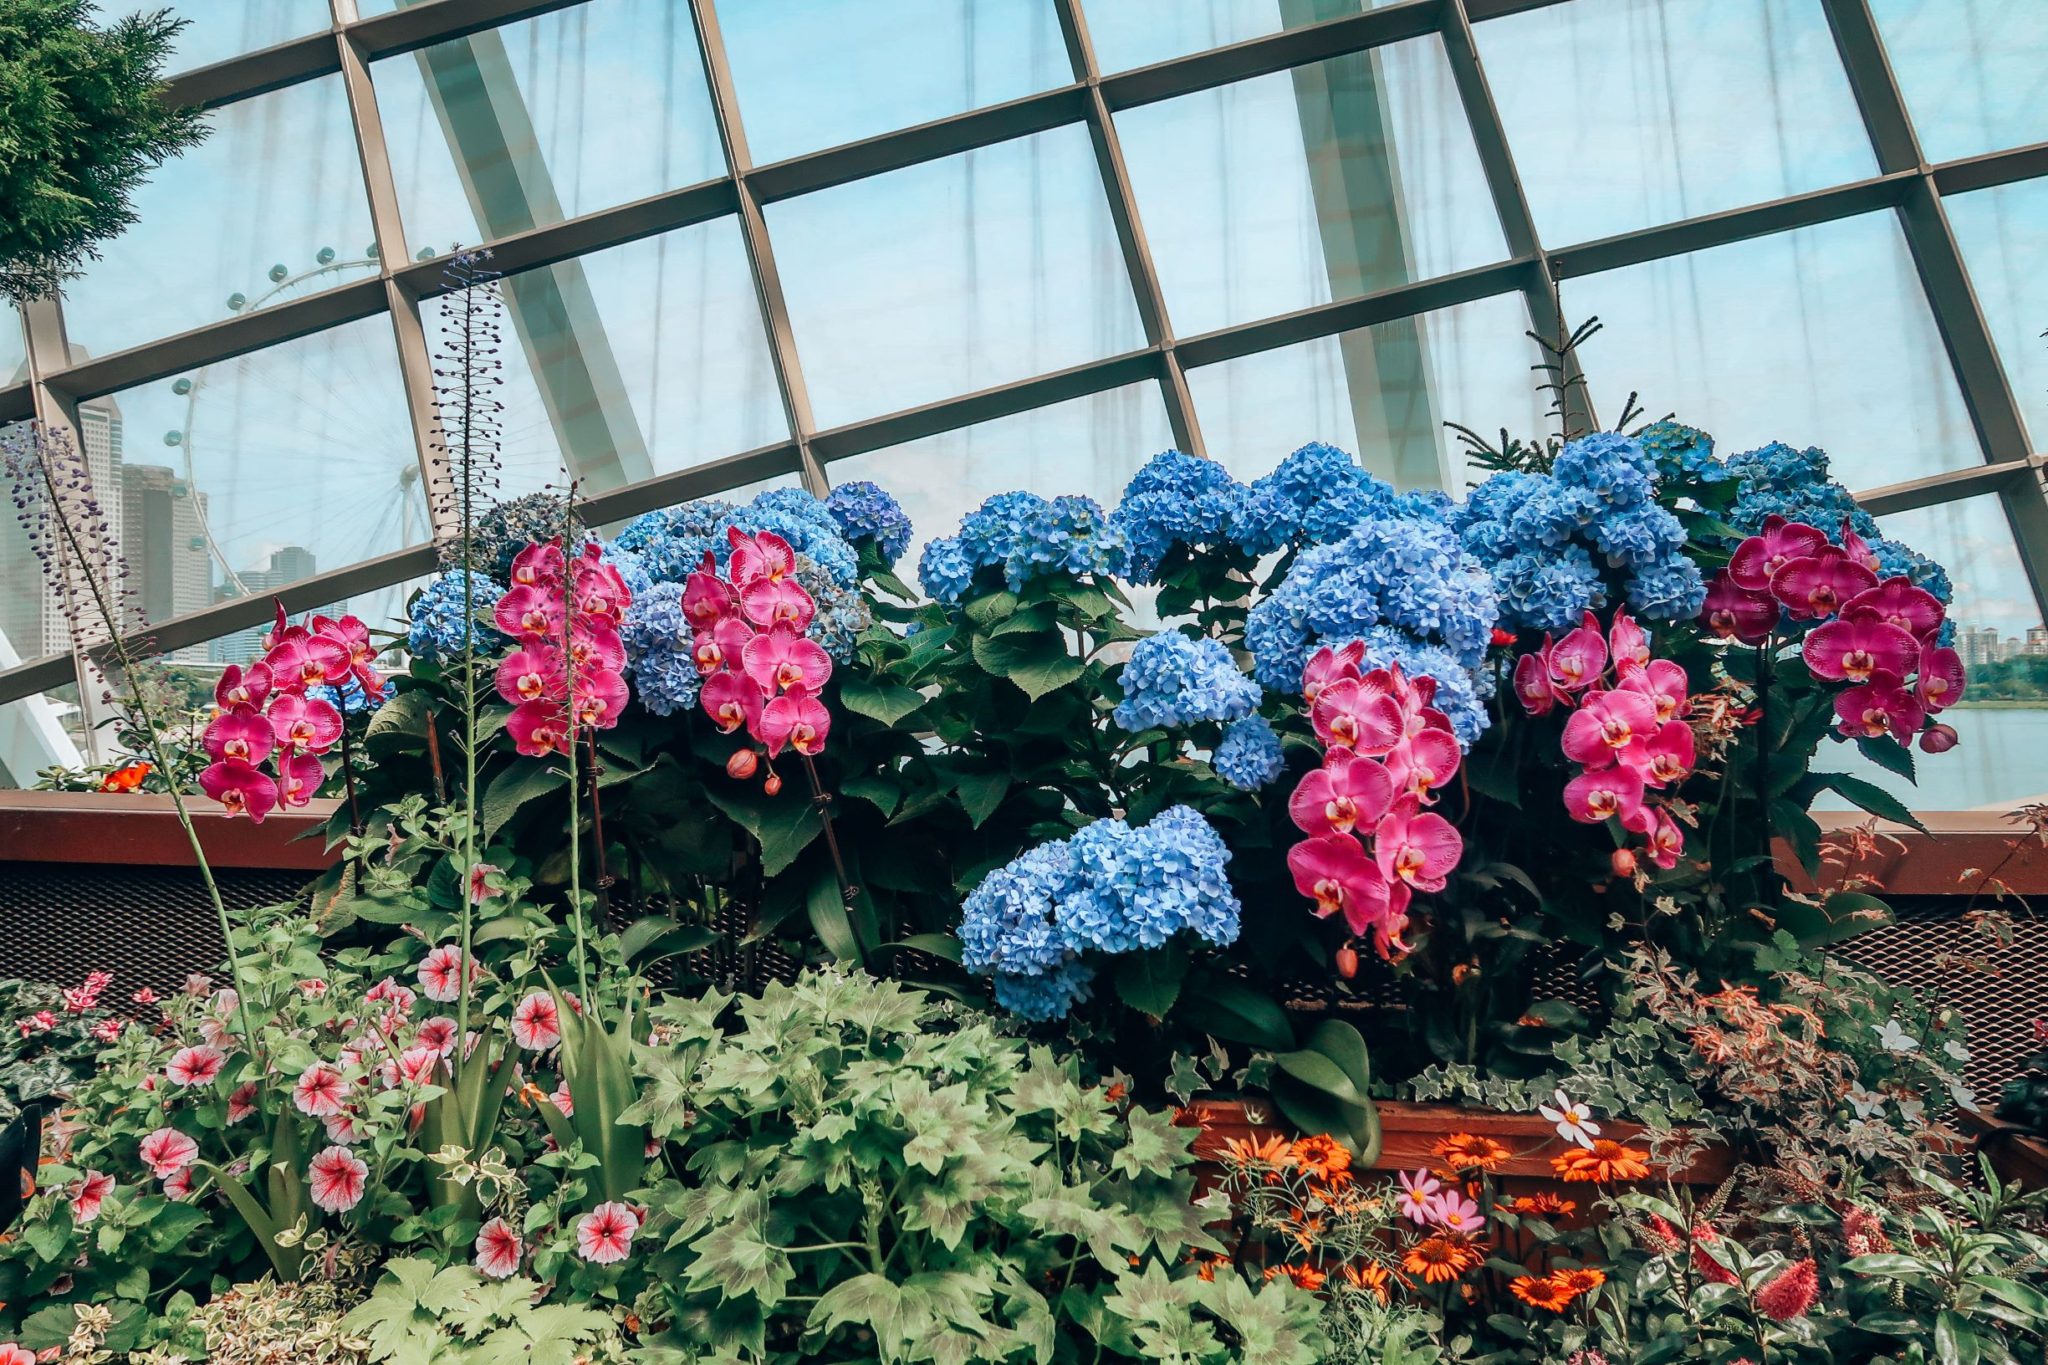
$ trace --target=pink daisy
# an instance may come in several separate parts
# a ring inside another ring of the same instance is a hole
[[[139,1157],[159,1179],[167,1179],[188,1167],[196,1159],[198,1148],[195,1140],[173,1128],[166,1127],[153,1131],[140,1142]]]
[[[226,1116],[229,1123],[241,1122],[257,1112],[256,1102],[258,1091],[257,1083],[251,1080],[236,1088],[229,1097]]]
[[[626,1204],[606,1201],[579,1221],[577,1229],[578,1250],[585,1260],[598,1264],[610,1264],[624,1260],[629,1255],[632,1240],[639,1227],[639,1218]]]
[[[335,1213],[345,1212],[359,1203],[365,1192],[368,1173],[368,1166],[345,1147],[331,1146],[314,1157],[308,1167],[312,1201],[321,1209]]]
[[[116,1186],[112,1176],[98,1171],[88,1171],[83,1174],[78,1190],[72,1197],[71,1205],[74,1222],[80,1224],[90,1223],[99,1216],[103,1202]]]
[[[295,1107],[302,1113],[319,1119],[340,1113],[347,1093],[347,1084],[341,1071],[328,1063],[315,1063],[303,1072],[294,1086],[293,1096]]]
[[[562,1037],[558,1007],[547,993],[537,991],[524,998],[515,1009],[511,1026],[514,1038],[520,1047],[541,1052],[558,1044]]]
[[[483,1225],[475,1242],[475,1267],[486,1277],[497,1279],[507,1278],[518,1270],[523,1254],[523,1238],[501,1217],[494,1217]]]
[[[421,991],[430,1000],[443,1003],[455,1001],[460,994],[462,954],[458,946],[450,944],[443,944],[433,949],[420,964],[417,973]]]

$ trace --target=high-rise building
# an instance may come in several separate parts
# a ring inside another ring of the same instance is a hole
[[[1986,627],[1962,627],[1957,631],[1956,648],[1965,668],[1998,662],[2000,656],[2000,643],[1997,630]]]
[[[2024,653],[2029,656],[2048,656],[2048,627],[2036,626],[2026,630]]]
[[[286,546],[271,552],[265,568],[241,571],[236,575],[245,594],[259,596],[312,576],[318,571],[315,557],[311,551],[301,546]],[[265,626],[253,626],[215,640],[210,647],[211,661],[218,663],[243,663],[261,653]],[[224,585],[218,590],[217,601],[244,594],[234,591],[233,585]],[[324,607],[315,611],[332,611]]]
[[[211,605],[214,600],[212,565],[205,532],[206,497],[170,468],[151,465],[125,467],[122,485],[122,540],[134,590],[131,603],[144,621],[157,622]],[[173,651],[167,658],[180,663],[206,662],[208,651],[202,644]]]

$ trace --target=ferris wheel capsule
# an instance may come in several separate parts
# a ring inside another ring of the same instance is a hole
[[[287,266],[282,263],[273,265],[268,272],[268,278],[274,282],[282,282],[289,276],[290,272]]]
[[[170,429],[163,435],[163,443],[169,447],[175,448],[183,445],[184,434],[180,429]]]
[[[364,254],[367,259],[374,260],[380,258],[380,252],[378,246],[373,242],[365,248]]]
[[[238,291],[230,295],[227,300],[227,306],[230,311],[239,312],[247,305],[248,300],[246,295]]]
[[[180,396],[185,396],[191,393],[194,387],[194,381],[189,377],[181,377],[175,381],[171,387],[174,394]]]
[[[336,258],[337,252],[332,247],[322,247],[316,254],[315,260],[318,265],[324,266],[332,262]]]

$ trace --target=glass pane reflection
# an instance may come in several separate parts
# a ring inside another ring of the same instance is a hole
[[[1113,71],[1149,64],[1369,10],[1397,0],[1086,0],[1084,8],[1100,70]]]
[[[1973,281],[1976,296],[1994,336],[2012,390],[2038,443],[2048,431],[2048,342],[2041,333],[2048,324],[2048,238],[2041,225],[2048,222],[2048,180],[2035,180],[1944,198],[1943,203]]]
[[[1871,7],[1920,139],[1924,156],[1934,163],[2048,140],[2048,108],[2041,99],[2040,73],[2048,63],[2048,8],[2034,0],[1872,0]]]

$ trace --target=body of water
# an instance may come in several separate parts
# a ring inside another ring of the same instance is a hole
[[[2009,809],[2024,802],[2048,796],[2048,706],[2020,708],[1959,708],[1944,712],[1940,718],[1958,731],[1961,743],[1946,754],[1930,755],[1916,751],[1918,785],[1873,765],[1849,744],[1824,743],[1816,759],[1815,770],[1850,772],[1883,786],[1917,810]],[[1829,792],[1814,804],[1816,809],[1850,809],[1849,803]]]

